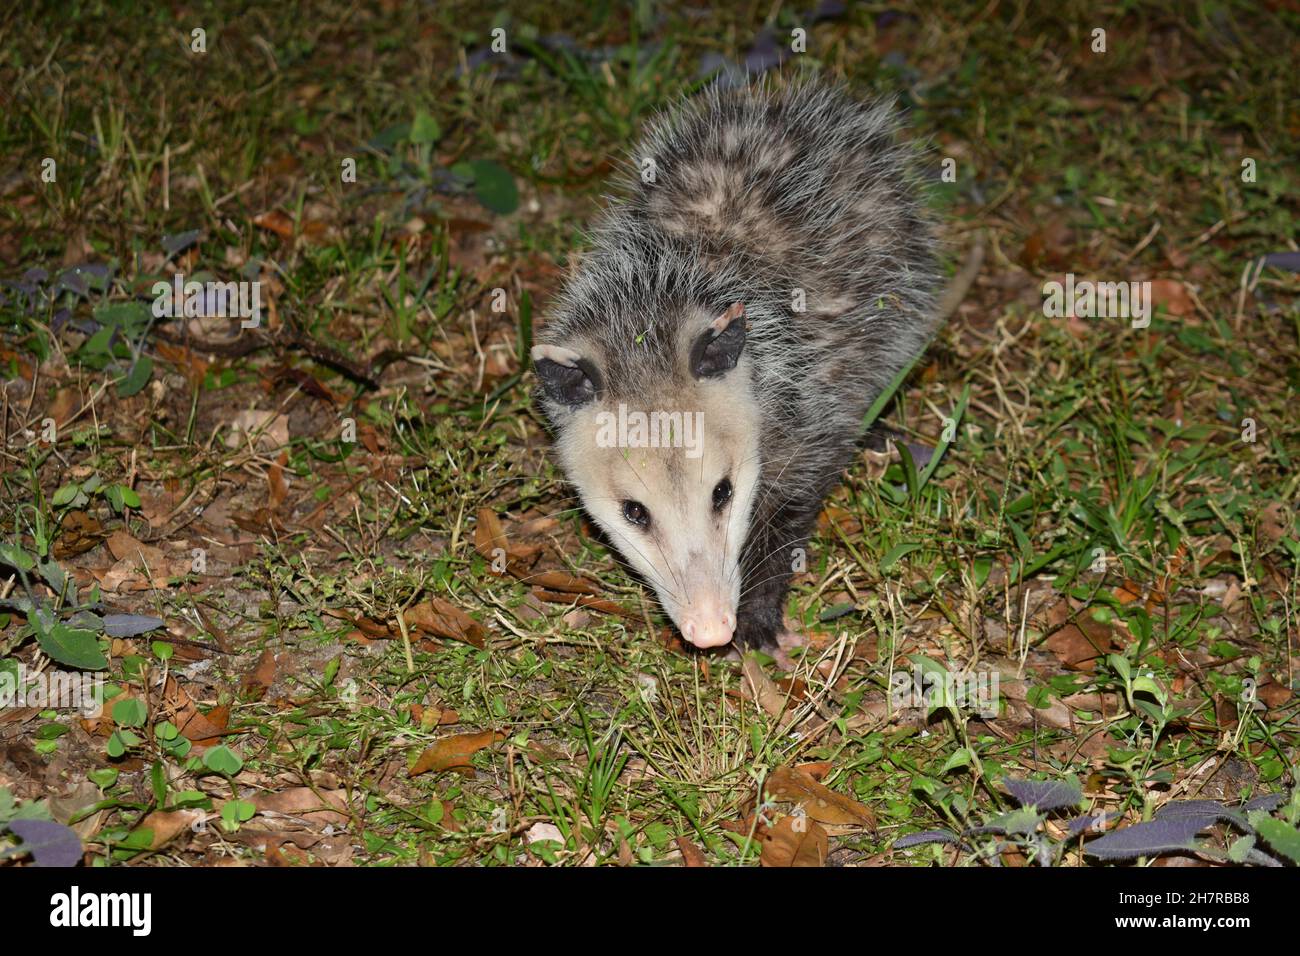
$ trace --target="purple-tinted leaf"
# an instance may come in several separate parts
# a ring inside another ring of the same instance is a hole
[[[125,638],[134,636],[151,631],[164,626],[164,620],[155,616],[128,614],[109,614],[104,617],[103,621],[105,633],[112,637]]]
[[[838,18],[846,12],[846,4],[841,0],[821,0],[811,17],[812,22],[817,22],[822,20]]]
[[[579,55],[583,52],[579,44],[571,35],[561,32],[547,33],[538,38],[538,45],[551,52],[567,52],[575,56]]]
[[[185,250],[198,241],[202,234],[202,230],[196,229],[162,236],[161,244],[168,259]]]
[[[1023,806],[1034,806],[1041,810],[1046,811],[1068,807],[1078,806],[1083,801],[1083,794],[1076,781],[1039,781],[1005,778],[1001,781],[1014,799]]]
[[[52,318],[51,323],[51,329],[56,332],[60,331],[70,318],[72,314],[69,309],[64,308],[57,311]]]
[[[1242,809],[1248,811],[1262,810],[1271,812],[1281,805],[1287,798],[1287,794],[1279,792],[1258,796],[1243,804]]]
[[[30,852],[36,865],[43,867],[69,867],[79,865],[82,857],[82,845],[76,833],[63,824],[46,820],[26,819],[9,822],[9,829],[23,841],[22,848]]]
[[[1101,837],[1084,845],[1085,853],[1106,860],[1128,859],[1174,851],[1195,849],[1195,837],[1208,823],[1205,817],[1179,817],[1175,816],[1132,825]]]
[[[1263,257],[1265,266],[1293,272],[1300,272],[1300,252],[1292,252],[1288,251],[1267,254]]]
[[[904,835],[896,840],[894,844],[894,849],[904,849],[919,845],[934,843],[959,844],[960,840],[957,835],[949,831],[941,829],[936,829]]]
[[[746,54],[742,65],[747,72],[753,75],[760,74],[780,64],[785,57],[786,49],[783,45],[778,44],[770,32],[764,28],[756,37]]]
[[[38,267],[27,269],[23,274],[20,287],[26,290],[33,290],[40,285],[45,283],[49,277],[49,273],[44,268]]]
[[[911,14],[902,12],[895,10],[886,10],[877,16],[876,21],[877,28],[884,29],[892,25],[897,22],[910,19],[917,19]]]
[[[1246,832],[1252,832],[1248,822],[1242,814],[1215,800],[1200,799],[1192,800],[1173,801],[1164,805],[1155,814],[1156,820],[1169,819],[1191,819],[1200,820],[1202,828],[1220,820],[1229,820]]]
[[[55,297],[64,292],[70,292],[79,297],[86,298],[90,291],[87,275],[77,269],[69,269],[61,273],[57,278],[51,289],[51,295]]]
[[[1172,801],[1160,807],[1156,814],[1157,817],[1192,816],[1208,817],[1215,819],[1228,812],[1228,808],[1221,802],[1209,799],[1188,800]]]
[[[716,84],[723,90],[734,89],[745,85],[747,77],[744,69],[725,57],[713,51],[708,51],[700,56],[697,77],[701,78],[713,76]]]
[[[933,456],[934,449],[930,446],[912,442],[903,442],[906,446],[911,454],[914,464],[917,469],[922,469],[929,463]]]
[[[1257,849],[1252,848],[1246,851],[1245,862],[1253,865],[1279,868],[1283,866],[1284,864]]]

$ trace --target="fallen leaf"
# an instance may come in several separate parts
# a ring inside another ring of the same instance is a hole
[[[1168,315],[1175,317],[1186,317],[1195,313],[1194,303],[1183,283],[1173,279],[1157,279],[1151,281],[1150,288],[1151,306],[1163,306]]]
[[[133,832],[138,833],[146,830],[151,831],[151,841],[148,848],[157,851],[183,833],[190,831],[195,824],[205,816],[202,810],[178,810],[176,811],[156,811],[148,814]]]
[[[621,617],[626,620],[643,624],[644,622],[640,615],[610,600],[590,595],[578,595],[548,590],[537,586],[531,593],[541,600],[551,603],[570,604]]]
[[[260,700],[274,682],[277,670],[276,658],[270,649],[265,649],[260,656],[258,661],[254,668],[243,677],[240,686],[240,692],[254,700]]]
[[[284,471],[287,464],[287,451],[282,451],[278,459],[267,470],[268,492],[268,508],[273,511],[278,510],[287,497],[288,487],[284,477]]]
[[[675,842],[682,855],[683,865],[687,867],[708,867],[709,865],[704,854],[698,847],[685,837],[678,837]]]
[[[259,794],[252,801],[259,811],[276,813],[303,818],[314,823],[346,825],[352,819],[347,812],[346,794],[344,790],[322,791],[318,793],[309,787],[297,787],[286,790]]]
[[[56,558],[66,558],[79,555],[96,547],[104,537],[101,523],[96,518],[84,511],[71,511],[63,517],[60,532],[54,543],[53,552]]]
[[[836,826],[876,829],[876,821],[873,813],[862,803],[832,791],[799,768],[781,767],[773,771],[767,779],[764,786],[767,792],[780,801],[798,804],[812,820]]]
[[[518,544],[510,541],[497,514],[489,508],[480,508],[477,514],[474,536],[474,548],[483,558],[491,563],[494,572],[499,573],[507,572],[518,577],[523,575],[541,552],[540,547]]]
[[[742,665],[743,673],[747,680],[751,693],[751,699],[758,703],[763,711],[774,717],[778,717],[786,710],[786,697],[771,679],[767,677],[754,654],[747,654]]]
[[[274,411],[254,409],[245,409],[236,414],[229,424],[229,429],[223,439],[226,447],[233,449],[245,447],[248,442],[252,441],[254,449],[264,452],[276,451],[288,445],[290,438],[289,424],[286,416]]]
[[[558,570],[553,570],[527,575],[523,580],[527,583],[552,591],[573,594],[595,595],[599,593],[599,589],[589,581]]]
[[[480,750],[504,739],[505,735],[496,731],[484,731],[476,733],[458,735],[442,738],[422,753],[410,770],[412,777],[428,772],[440,772],[444,770],[472,768],[471,757]]]
[[[775,825],[768,828],[764,836],[760,856],[760,865],[771,867],[820,867],[824,865],[828,850],[828,837],[826,831],[814,821],[792,815],[783,818]]]
[[[464,642],[481,649],[485,647],[487,633],[483,626],[461,609],[441,598],[433,597],[410,608],[403,614],[406,624],[436,636]]]
[[[253,225],[271,232],[283,238],[292,238],[295,230],[293,221],[284,211],[277,209],[273,209],[253,217]]]
[[[562,832],[553,824],[542,822],[536,822],[524,834],[526,842],[530,844],[542,841],[554,841],[563,845],[565,841]]]
[[[108,549],[115,559],[130,562],[134,565],[156,573],[162,570],[165,560],[163,552],[155,546],[144,544],[123,529],[118,529],[111,534],[107,541]]]
[[[163,695],[163,716],[167,717],[191,743],[197,746],[211,746],[220,742],[223,736],[228,735],[229,708],[225,705],[214,708],[206,714],[202,713],[174,676],[169,675],[165,681]]]

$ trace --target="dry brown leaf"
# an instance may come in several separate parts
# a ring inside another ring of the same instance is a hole
[[[309,787],[299,787],[281,791],[258,794],[252,801],[260,811],[277,813],[304,818],[309,821],[322,824],[348,824],[351,818],[347,812],[346,794],[344,790],[322,791],[318,793]]]
[[[66,558],[79,555],[96,547],[104,537],[101,523],[96,518],[84,511],[72,511],[65,515],[62,521],[60,532],[53,545],[53,552],[56,558]]]
[[[288,462],[287,451],[282,451],[278,459],[267,470],[268,492],[268,508],[273,511],[278,510],[285,500],[288,493],[288,486],[283,475]]]
[[[562,571],[554,570],[527,575],[523,580],[527,583],[552,591],[573,594],[597,595],[600,590],[591,582],[585,579],[574,576]]]
[[[743,673],[747,680],[750,691],[750,699],[755,700],[763,711],[774,717],[778,717],[786,710],[786,697],[773,681],[766,675],[754,655],[747,654],[742,665]]]
[[[541,552],[540,547],[512,542],[506,533],[498,515],[490,508],[480,508],[477,514],[474,536],[474,549],[486,560],[490,562],[497,573],[507,572],[516,576],[523,576]]]
[[[685,837],[678,837],[675,842],[682,856],[684,867],[708,867],[709,864],[704,854],[698,847]]]
[[[56,393],[46,411],[46,416],[54,420],[60,429],[69,423],[73,415],[81,409],[82,401],[79,391],[74,388],[60,388]]]
[[[1083,612],[1077,616],[1074,623],[1066,624],[1048,637],[1044,645],[1068,668],[1081,671],[1091,671],[1095,666],[1096,660],[1117,649],[1113,626],[1096,621],[1089,613]]]
[[[224,437],[225,446],[233,449],[244,448],[251,439],[254,449],[264,452],[276,451],[288,445],[290,438],[289,422],[285,415],[275,411],[255,409],[245,409],[236,414],[229,423],[229,429]]]
[[[210,746],[220,743],[222,737],[228,733],[229,707],[223,706],[214,708],[206,714],[200,712],[186,691],[173,676],[168,675],[164,686],[163,699],[164,713],[187,739],[196,746]]]
[[[179,835],[190,831],[194,824],[203,818],[203,811],[195,810],[179,810],[175,811],[156,811],[147,815],[134,832],[148,829],[152,832],[149,850],[157,850],[169,843]]]
[[[765,790],[779,801],[793,803],[802,807],[809,818],[828,825],[876,829],[876,821],[873,813],[864,804],[833,791],[812,778],[809,774],[798,768],[782,767],[772,771],[765,783]]]
[[[621,617],[629,621],[644,624],[643,617],[611,600],[589,595],[578,595],[555,591],[537,587],[530,592],[539,599],[550,603],[569,604]]]
[[[775,825],[768,828],[764,835],[760,856],[761,865],[771,867],[820,867],[824,865],[828,852],[828,837],[826,831],[815,821],[792,815],[785,817]]]
[[[461,641],[481,649],[486,646],[487,633],[481,624],[461,609],[441,598],[433,597],[408,609],[404,615],[406,624],[439,637]]]
[[[278,209],[273,209],[253,217],[253,223],[260,228],[265,229],[283,238],[291,238],[295,232],[293,220],[284,212]]]
[[[163,552],[155,546],[144,544],[123,529],[118,529],[108,537],[107,546],[114,558],[120,561],[130,561],[134,566],[146,568],[153,573],[160,573],[165,561]]]
[[[241,693],[255,700],[260,700],[274,682],[277,670],[277,663],[274,655],[270,649],[265,649],[260,656],[256,666],[244,676],[240,685]]]
[[[1194,314],[1195,308],[1193,300],[1182,282],[1170,279],[1151,280],[1150,289],[1151,306],[1164,306],[1168,315],[1175,317],[1185,317]]]
[[[505,735],[496,731],[483,731],[483,732],[455,735],[441,739],[422,753],[410,770],[411,777],[428,772],[438,772],[449,769],[463,769],[472,767],[470,758],[480,750],[504,739]]]

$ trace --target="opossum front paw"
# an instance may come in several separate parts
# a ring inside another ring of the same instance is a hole
[[[748,650],[757,650],[770,654],[780,649],[778,642],[778,634],[781,630],[780,626],[756,618],[741,614],[739,618],[733,639],[734,646],[742,653]]]
[[[775,637],[776,648],[772,655],[782,669],[786,671],[794,671],[797,666],[788,654],[798,648],[806,647],[809,643],[807,637],[784,628]]]

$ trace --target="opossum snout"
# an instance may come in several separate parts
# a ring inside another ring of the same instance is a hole
[[[736,618],[734,612],[724,606],[722,602],[715,598],[695,602],[684,611],[680,627],[683,635],[687,641],[699,648],[710,648],[724,645],[732,640],[736,624]]]

